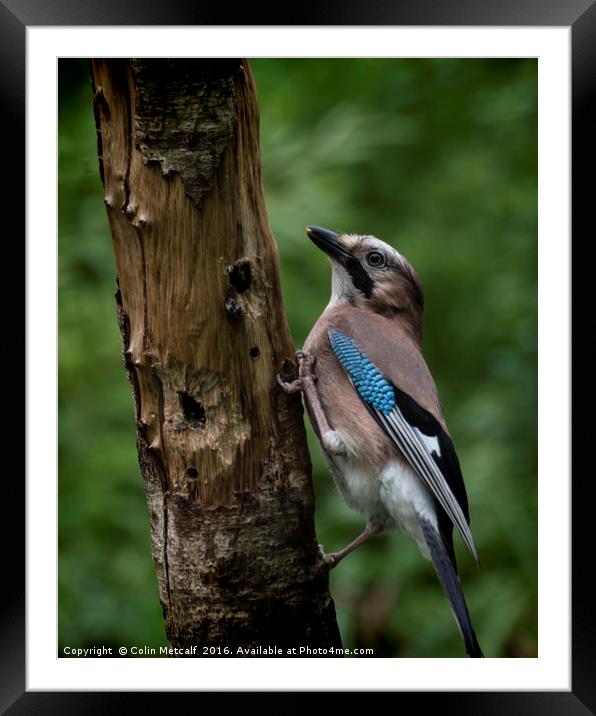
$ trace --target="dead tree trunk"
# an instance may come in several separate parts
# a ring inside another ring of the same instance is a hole
[[[328,593],[328,570],[319,557],[314,529],[311,472],[299,398],[286,396],[276,385],[275,376],[282,366],[290,373],[293,348],[282,304],[277,252],[268,223],[261,187],[258,138],[258,108],[253,78],[246,60],[95,60],[91,62],[101,173],[118,274],[118,317],[123,339],[125,364],[134,395],[139,461],[146,489],[152,536],[152,545],[168,639],[176,649],[208,646],[232,651],[266,645],[340,647],[333,603]]]

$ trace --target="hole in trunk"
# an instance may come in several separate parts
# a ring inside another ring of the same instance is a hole
[[[250,262],[247,260],[242,260],[234,264],[228,268],[230,285],[239,293],[243,293],[248,290],[251,284],[252,275]]]
[[[188,394],[184,392],[180,392],[179,395],[181,408],[185,418],[189,422],[195,424],[205,424],[205,411],[203,406]]]

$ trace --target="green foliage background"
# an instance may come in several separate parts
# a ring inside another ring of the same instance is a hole
[[[535,656],[537,652],[537,65],[535,60],[415,59],[261,59],[251,61],[260,99],[263,181],[270,218],[280,251],[285,305],[295,343],[299,347],[329,299],[329,266],[325,258],[304,236],[309,223],[343,231],[374,234],[397,247],[414,265],[423,281],[426,297],[424,354],[434,374],[468,488],[474,533],[483,567],[479,571],[458,543],[460,573],[480,641],[487,656]],[[143,485],[137,463],[131,393],[122,367],[114,301],[115,267],[99,179],[90,82],[85,60],[60,60],[59,97],[59,645],[162,645],[166,643],[153,566]],[[376,537],[332,572],[331,585],[345,646],[373,646],[376,656],[464,656],[461,639],[431,566],[406,536],[396,533]],[[356,536],[364,521],[346,507],[334,487],[310,432],[316,494],[316,524],[319,540],[331,551]]]

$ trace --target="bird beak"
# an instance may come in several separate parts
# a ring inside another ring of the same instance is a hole
[[[344,266],[349,259],[354,259],[354,256],[341,245],[340,240],[340,235],[334,232],[321,227],[313,226],[306,227],[306,233],[316,246],[323,250],[329,257],[336,260]]]

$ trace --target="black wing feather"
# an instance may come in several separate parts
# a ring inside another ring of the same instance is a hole
[[[416,447],[410,448],[391,427],[397,427],[401,419],[427,437],[437,438],[440,456],[434,450],[430,456],[438,469],[457,503],[468,526],[470,522],[467,496],[459,462],[451,440],[437,419],[428,411],[421,406],[408,394],[392,384],[399,413],[402,417],[385,416],[372,406],[364,401],[372,415],[383,430],[387,432],[398,444],[414,468],[421,474],[425,471],[424,465],[416,455]],[[451,508],[451,516],[438,499],[437,501],[439,527],[446,548],[455,569],[457,569],[455,553],[453,545],[453,518],[455,514]],[[469,530],[462,530],[462,522],[457,526],[477,561],[477,554]]]
[[[468,523],[470,523],[468,500],[459,461],[452,442],[449,436],[435,417],[428,411],[423,408],[410,396],[399,388],[394,388],[397,403],[408,423],[427,436],[437,438],[441,455],[433,453],[432,457],[444,476],[449,486],[457,500]]]

